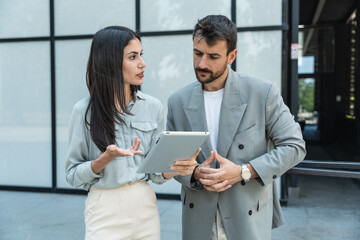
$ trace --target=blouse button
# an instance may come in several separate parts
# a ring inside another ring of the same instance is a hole
[[[242,144],[241,145],[240,143],[239,148],[241,151],[244,147],[244,145]]]

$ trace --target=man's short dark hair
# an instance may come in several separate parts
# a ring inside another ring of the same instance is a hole
[[[236,48],[237,38],[237,32],[236,25],[229,19],[225,16],[221,15],[208,15],[202,19],[198,20],[198,22],[195,26],[193,33],[193,41],[195,38],[204,39],[209,46],[215,45],[218,40],[226,40],[227,44],[227,55]]]

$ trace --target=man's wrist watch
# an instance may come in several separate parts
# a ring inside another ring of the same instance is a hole
[[[242,171],[241,174],[242,179],[243,177],[244,182],[246,182],[250,181],[251,177],[251,172],[247,166],[248,165],[244,164],[242,165],[241,166]]]

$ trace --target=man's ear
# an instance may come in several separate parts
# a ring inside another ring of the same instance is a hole
[[[231,65],[234,61],[237,55],[237,49],[235,49],[231,51],[228,55],[228,65]]]

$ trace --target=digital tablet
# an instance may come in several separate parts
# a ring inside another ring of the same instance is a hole
[[[192,157],[200,146],[203,144],[210,134],[209,132],[195,132],[173,131],[162,131],[159,137],[155,144],[149,152],[141,163],[139,169],[136,171],[139,173],[152,173],[169,172],[173,172],[169,167],[174,164],[174,161],[188,159]]]

